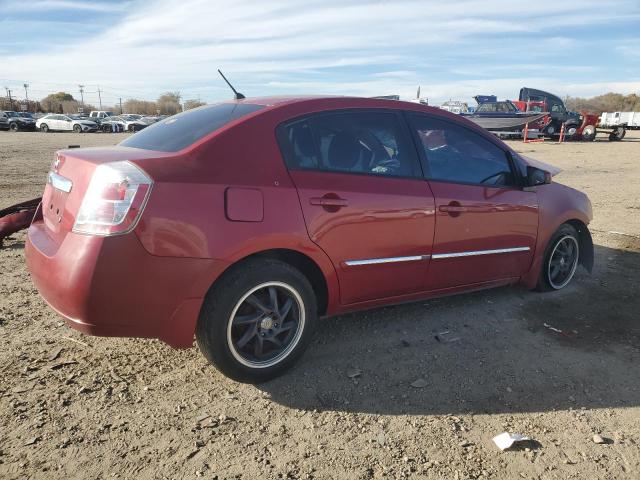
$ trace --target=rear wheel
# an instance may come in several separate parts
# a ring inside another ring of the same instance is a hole
[[[596,127],[593,125],[588,125],[586,126],[585,126],[582,132],[582,140],[587,141],[594,141],[597,133]]]
[[[626,133],[626,129],[623,127],[617,127],[614,131],[610,133],[609,138],[610,141],[617,141],[621,140],[625,137]]]
[[[299,358],[311,339],[317,316],[316,297],[308,280],[301,272],[283,261],[269,260],[251,260],[228,274],[208,293],[201,311],[196,332],[198,346],[207,359],[225,375],[240,382],[251,383],[263,382],[279,376]]]
[[[39,127],[42,132],[46,133],[50,131],[48,125],[44,123],[39,126],[41,127]]]
[[[545,136],[552,137],[556,134],[556,130],[555,126],[551,123],[550,123],[543,129],[543,133]]]
[[[555,232],[550,241],[545,252],[545,256],[537,286],[538,290],[543,291],[560,290],[570,283],[575,273],[579,260],[579,243],[577,231],[574,227],[568,224],[564,224]]]
[[[17,132],[19,130],[19,126],[17,122],[14,122],[9,125],[9,130],[13,132]]]

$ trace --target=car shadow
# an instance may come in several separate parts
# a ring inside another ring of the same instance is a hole
[[[592,276],[580,269],[573,283],[562,291],[546,293],[530,292],[520,287],[508,287],[346,315],[321,321],[313,343],[299,364],[282,377],[258,387],[280,404],[303,410],[332,410],[384,414],[498,413],[542,411],[585,407],[590,408],[640,405],[640,378],[637,374],[637,363],[640,358],[640,253],[629,249],[596,246],[596,265]]]

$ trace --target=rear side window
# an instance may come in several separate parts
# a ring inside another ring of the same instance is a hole
[[[280,127],[278,132],[279,140],[287,165],[291,169],[306,169],[385,176],[421,177],[421,170],[415,154],[415,150],[405,132],[397,114],[392,112],[367,112],[356,112],[323,113]]]
[[[514,185],[514,177],[506,153],[493,143],[480,135],[462,126],[449,122],[421,115],[411,115],[410,119],[424,153],[426,161],[425,171],[429,179],[456,183],[477,184],[492,186],[507,186]]]
[[[222,127],[232,121],[256,111],[263,109],[263,105],[236,103],[224,103],[202,107],[187,111],[170,117],[149,126],[119,144],[122,146],[168,152],[175,152],[187,147],[207,135]]]

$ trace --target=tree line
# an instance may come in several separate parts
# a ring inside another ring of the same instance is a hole
[[[128,98],[120,104],[109,106],[103,106],[101,110],[112,111],[116,113],[132,113],[148,115],[172,115],[179,112],[204,105],[205,103],[195,99],[188,99],[183,102],[180,92],[165,92],[155,101],[151,101]],[[636,94],[625,95],[612,92],[590,98],[573,97],[569,96],[565,97],[565,104],[569,110],[576,111],[586,110],[591,113],[596,113],[622,111],[640,111],[640,96]],[[13,100],[11,103],[8,98],[0,97],[0,110],[21,110],[21,105],[26,105],[29,112],[59,113],[77,113],[82,106],[82,102],[66,92],[57,92],[49,95],[38,101]],[[98,109],[96,106],[85,102],[82,110],[86,113]]]
[[[189,99],[182,101],[182,95],[177,92],[167,92],[159,96],[156,101],[150,101],[134,99],[127,99],[120,104],[109,106],[102,105],[102,110],[111,111],[118,114],[125,113],[151,115],[172,115],[179,112],[204,105],[206,104],[196,99]],[[85,102],[83,103],[66,92],[57,92],[48,95],[39,101],[27,101],[14,99],[10,102],[8,98],[0,97],[0,110],[11,110],[20,111],[25,104],[28,112],[57,113],[70,114],[79,112],[80,107],[84,113],[99,109],[95,105]]]
[[[625,95],[611,92],[590,98],[570,97],[565,97],[565,104],[569,110],[576,111],[581,111],[585,110],[591,113],[595,113],[599,115],[605,112],[630,111],[640,111],[640,96],[636,94]]]

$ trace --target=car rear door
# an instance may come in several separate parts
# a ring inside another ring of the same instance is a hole
[[[50,129],[55,130],[64,130],[65,128],[63,120],[63,115],[52,115],[51,117],[47,118],[45,122],[49,127]]]
[[[538,204],[536,192],[524,191],[519,185],[519,175],[509,154],[499,143],[455,121],[450,121],[423,114],[410,114],[409,119],[421,153],[424,170],[435,198],[436,216],[436,231],[426,287],[431,290],[516,278],[524,274],[531,265],[538,229]]]
[[[341,303],[350,304],[418,292],[423,289],[434,233],[434,198],[422,173],[407,127],[399,113],[385,110],[351,110],[320,113],[282,125],[278,129],[279,141],[291,175],[297,189],[309,236],[332,260],[339,278]]]

